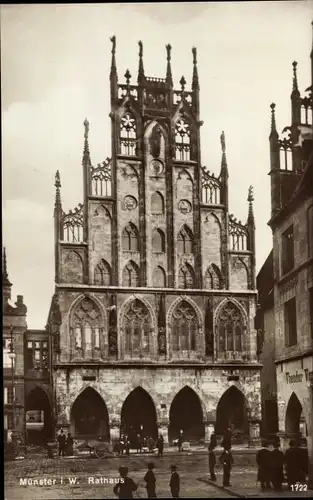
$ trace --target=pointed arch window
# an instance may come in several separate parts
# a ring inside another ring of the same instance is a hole
[[[88,359],[93,357],[96,351],[100,349],[101,335],[101,314],[97,305],[89,298],[84,298],[75,309],[71,320],[73,327],[72,331],[74,350],[74,355]]]
[[[207,270],[205,276],[205,288],[208,289],[221,289],[222,287],[222,278],[221,273],[218,267],[214,264],[212,264]]]
[[[166,275],[164,270],[161,266],[157,266],[153,273],[153,286],[159,288],[164,288],[166,285]]]
[[[187,263],[183,266],[182,266],[179,272],[178,280],[178,284],[179,288],[188,289],[196,288],[195,287],[195,277],[193,268],[188,264]]]
[[[185,161],[190,161],[190,152],[191,148],[190,133],[190,128],[188,122],[181,117],[175,124],[175,156],[176,160]]]
[[[136,299],[129,306],[124,317],[125,345],[125,354],[133,354],[137,355],[150,353],[150,339],[151,321],[150,314],[147,308],[140,300]]]
[[[235,350],[237,352],[242,352],[243,346],[243,338],[245,327],[244,319],[241,312],[237,306],[231,302],[227,302],[222,309],[218,318],[217,329],[219,340],[218,345],[220,354],[229,353],[229,358]]]
[[[174,310],[171,323],[172,339],[172,351],[192,351],[196,350],[196,339],[199,329],[197,316],[193,307],[187,301],[181,301]]]
[[[94,283],[95,285],[104,286],[110,286],[111,284],[111,269],[109,265],[103,258],[97,266],[94,273]]]
[[[165,251],[165,236],[162,230],[158,229],[155,229],[152,236],[152,246],[153,252],[160,253],[166,252]]]
[[[164,199],[161,193],[157,192],[156,192],[152,194],[151,199],[151,214],[156,215],[160,215],[164,213]]]
[[[177,239],[177,249],[178,253],[183,254],[192,254],[193,252],[193,236],[191,230],[186,226],[185,225],[179,233]]]
[[[123,251],[138,251],[139,247],[139,235],[136,226],[131,223],[126,226],[127,227],[123,230],[122,237],[122,247]]]
[[[137,155],[136,154],[136,121],[134,117],[130,112],[126,112],[121,119],[120,127],[120,131],[121,155],[133,156]]]
[[[129,262],[124,268],[123,271],[123,275],[122,280],[123,286],[130,287],[138,287],[139,285],[139,270],[137,265],[133,262]]]

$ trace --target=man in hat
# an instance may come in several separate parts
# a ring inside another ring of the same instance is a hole
[[[137,486],[135,482],[130,478],[128,476],[128,468],[123,466],[119,468],[119,472],[121,477],[119,483],[114,486],[113,491],[116,496],[120,499],[132,499],[133,497],[133,492],[137,490]]]
[[[282,491],[282,484],[284,481],[284,472],[283,470],[285,459],[283,452],[279,448],[280,444],[277,440],[274,444],[274,450],[270,452],[270,465],[271,481],[273,485],[275,491]]]
[[[146,482],[146,486],[148,498],[156,498],[156,478],[154,473],[153,470],[155,468],[153,463],[149,462],[151,463],[148,463],[148,470],[144,477],[144,481]]]
[[[173,498],[179,498],[180,486],[180,477],[178,473],[177,472],[177,466],[175,465],[171,465],[170,469],[171,471],[171,476],[169,486],[170,484],[171,493]]]
[[[256,460],[258,468],[257,481],[259,481],[261,485],[261,490],[263,491],[272,489],[270,483],[271,478],[270,469],[271,452],[269,449],[269,443],[266,441],[262,441],[262,448],[257,452],[256,456]]]

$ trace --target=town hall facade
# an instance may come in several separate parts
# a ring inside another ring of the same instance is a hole
[[[259,439],[261,414],[260,375],[261,366],[257,358],[257,335],[254,324],[256,308],[255,259],[255,234],[252,187],[248,194],[247,223],[241,223],[229,212],[228,199],[229,180],[224,132],[221,137],[222,158],[220,171],[215,175],[202,166],[200,143],[199,85],[196,49],[192,49],[193,73],[191,90],[187,90],[185,78],[180,79],[181,90],[173,89],[171,65],[171,46],[167,45],[166,78],[148,78],[144,71],[142,42],[139,42],[139,65],[137,85],[132,83],[129,71],[125,74],[126,83],[119,84],[116,61],[116,40],[113,36],[110,79],[112,147],[111,157],[94,167],[89,149],[89,122],[85,120],[83,167],[84,198],[77,208],[66,213],[62,210],[60,172],[56,173],[55,228],[55,291],[49,312],[48,327],[52,341],[54,420],[56,428],[69,429],[76,438],[94,435],[115,441],[122,432],[137,432],[154,437],[162,433],[166,444],[182,433],[185,440],[206,440],[214,429],[221,435],[229,425],[241,440],[251,442]]]

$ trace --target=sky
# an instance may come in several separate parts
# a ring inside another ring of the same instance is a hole
[[[90,123],[90,146],[92,163],[99,163],[111,154],[109,79],[111,51],[110,37],[116,34],[119,83],[123,83],[126,69],[133,75],[132,81],[136,83],[138,64],[138,40],[143,42],[145,74],[165,78],[166,66],[166,43],[172,44],[172,67],[174,83],[180,90],[179,80],[183,74],[187,81],[186,91],[191,84],[192,66],[192,47],[197,46],[200,84],[201,141],[202,165],[219,175],[221,156],[220,134],[225,131],[229,177],[230,212],[245,223],[248,211],[247,197],[249,185],[254,185],[256,229],[257,272],[271,250],[272,236],[267,223],[270,217],[270,199],[269,156],[270,104],[275,101],[277,126],[280,132],[290,121],[290,96],[292,80],[292,61],[298,61],[298,79],[301,93],[311,84],[310,66],[312,1],[187,3],[34,5],[1,5],[2,162],[3,172],[3,242],[6,247],[9,277],[12,284],[12,303],[17,294],[23,295],[28,309],[28,328],[45,328],[54,284],[54,236],[53,219],[55,170],[60,170],[63,208],[66,212],[82,201],[82,173],[83,121],[87,117]]]

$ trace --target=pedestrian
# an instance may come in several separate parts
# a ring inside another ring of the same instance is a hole
[[[137,491],[137,486],[135,482],[130,478],[128,476],[128,468],[122,466],[119,468],[119,472],[121,477],[119,481],[119,483],[114,486],[113,491],[116,496],[121,499],[132,499],[133,497],[133,492]]]
[[[212,446],[213,448],[214,449],[217,445],[217,440],[214,430],[211,435],[210,440],[209,447]]]
[[[59,456],[60,456],[64,457],[65,455],[66,441],[66,437],[63,431],[63,429],[61,429],[60,433],[57,438],[59,449]]]
[[[280,444],[277,440],[274,444],[274,449],[270,453],[270,472],[271,480],[273,487],[275,491],[282,491],[282,484],[284,481],[284,469],[283,471],[285,459],[283,452],[279,448]]]
[[[125,436],[125,452],[126,456],[129,456],[130,454],[130,441],[128,436]]]
[[[164,439],[162,435],[161,434],[158,438],[157,444],[158,452],[158,457],[162,457],[163,456],[164,446]]]
[[[181,452],[182,450],[182,446],[183,440],[182,431],[179,435],[177,445],[178,443],[178,451]]]
[[[153,453],[155,446],[155,442],[152,436],[151,435],[148,439],[148,448],[150,453]]]
[[[226,487],[231,486],[230,481],[230,474],[233,462],[233,458],[229,448],[226,447],[222,453],[219,459],[220,463],[223,465],[223,487]]]
[[[144,481],[146,482],[146,486],[148,498],[156,498],[156,478],[154,473],[153,470],[155,468],[153,463],[148,463],[148,470],[144,477]]]
[[[171,474],[170,483],[169,482],[171,493],[173,498],[179,498],[180,486],[180,477],[178,473],[177,472],[177,466],[175,465],[171,465],[170,470],[171,470]]]
[[[301,462],[299,459],[299,450],[295,441],[291,440],[289,443],[289,447],[286,451],[285,456],[286,471],[288,487],[290,490],[293,485],[300,481],[301,473]]]
[[[213,445],[210,444],[209,447],[209,466],[210,478],[212,481],[216,481],[215,468],[216,462],[216,458]]]
[[[221,446],[225,449],[230,450],[231,448],[231,441],[232,435],[231,430],[232,429],[228,428],[225,433],[222,441]]]
[[[270,470],[270,461],[271,453],[269,449],[268,450],[269,444],[267,441],[263,441],[261,449],[257,452],[256,456],[256,460],[258,468],[257,479],[260,482],[262,491],[269,490],[271,489],[270,481],[271,477]]]
[[[74,454],[73,448],[74,440],[70,432],[69,432],[66,439],[66,455],[69,456],[73,456]]]

